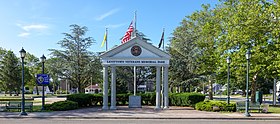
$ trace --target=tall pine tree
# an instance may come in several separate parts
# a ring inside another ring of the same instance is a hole
[[[17,95],[20,93],[21,81],[21,73],[19,65],[19,61],[18,59],[12,51],[7,51],[3,58],[0,62],[0,68],[1,86],[5,92],[11,93],[9,94],[16,93]]]

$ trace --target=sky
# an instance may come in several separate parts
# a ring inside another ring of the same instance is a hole
[[[87,50],[94,52],[104,51],[106,46],[100,47],[105,33],[105,28],[108,28],[108,47],[109,49],[116,45],[121,45],[121,41],[120,39],[125,33],[130,23],[134,18],[135,10],[137,13],[136,27],[140,32],[144,33],[153,45],[158,46],[161,36],[163,28],[165,29],[165,41],[168,41],[176,27],[180,26],[180,22],[187,16],[201,9],[201,4],[210,4],[212,8],[217,4],[219,4],[218,0],[0,0],[0,47],[1,47],[7,50],[11,50],[18,56],[22,47],[28,52],[39,58],[44,54],[48,57],[50,57],[50,53],[49,49],[61,49],[57,42],[63,39],[64,37],[63,33],[70,33],[70,29],[69,25],[76,24],[87,27],[88,31],[85,37],[93,37],[95,43]]]

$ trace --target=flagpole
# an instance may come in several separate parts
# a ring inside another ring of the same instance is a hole
[[[106,42],[106,52],[108,49],[108,45],[107,41],[108,37],[108,28],[106,28],[106,39],[105,44]]]
[[[136,10],[134,13],[134,36],[136,37],[137,36],[136,31],[136,18],[137,20],[136,16],[137,12]]]
[[[165,50],[164,47],[164,36],[163,39],[163,52]],[[163,34],[165,30],[165,29],[164,27],[163,30]]]
[[[136,82],[137,78],[136,80],[137,73],[136,75],[136,66],[134,66],[134,96],[136,96],[136,91],[137,89],[136,84],[137,86]],[[136,18],[137,20],[136,15],[137,11],[135,11],[134,14],[134,36],[136,37],[137,36],[136,31]]]
[[[164,82],[164,68],[162,65],[162,81],[161,79],[162,83],[162,91],[161,89],[162,93],[161,91],[162,95],[162,100],[161,98],[162,102],[161,100],[162,107],[163,109],[164,105],[164,92],[167,92],[165,91],[164,90],[164,84],[163,86]],[[162,41],[163,45],[163,52],[164,50],[164,34],[165,28],[163,28],[163,34],[162,39],[163,43]]]

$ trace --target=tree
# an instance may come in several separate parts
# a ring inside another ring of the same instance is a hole
[[[6,50],[0,47],[0,61],[2,61],[7,52]],[[5,88],[2,84],[4,83],[0,74],[0,82],[1,88],[0,86],[0,91],[5,89]],[[1,62],[0,65],[1,66],[2,66]]]
[[[93,39],[90,37],[83,37],[85,36],[87,31],[88,31],[87,27],[84,26],[82,27],[78,25],[74,24],[75,25],[70,25],[71,30],[70,28],[71,33],[62,33],[66,36],[62,40],[58,42],[58,43],[62,49],[62,50],[51,49],[50,51],[51,51],[52,58],[58,58],[58,59],[62,64],[59,71],[60,77],[63,79],[68,79],[71,81],[72,87],[74,87],[78,88],[79,92],[83,92],[83,91],[86,86],[86,85],[90,78],[89,79],[88,75],[93,68],[87,68],[89,67],[93,67],[89,65],[92,61],[94,54],[93,54],[87,50],[93,43]]]
[[[2,60],[7,51],[4,49],[0,47],[0,62]]]
[[[63,63],[60,60],[60,58],[50,58],[45,62],[45,66],[48,70],[48,74],[52,77],[49,77],[52,79],[53,91],[53,92],[57,92],[55,91],[57,90],[60,83],[59,82],[59,76],[61,73],[60,68],[63,67]]]
[[[233,63],[232,64],[236,71],[232,73],[236,73],[237,79],[245,85],[244,79],[245,71],[242,71],[246,62],[245,55],[247,49],[251,49],[252,53],[252,57],[250,60],[250,74],[251,92],[251,101],[255,102],[255,94],[257,87],[257,79],[263,77],[268,78],[275,77],[277,67],[272,64],[275,60],[276,54],[272,51],[280,51],[275,48],[273,36],[271,32],[273,22],[272,21],[272,9],[274,5],[270,2],[265,0],[254,0],[250,1],[246,0],[226,0],[223,5],[225,9],[220,13],[230,15],[224,22],[224,29],[227,33],[222,36],[223,40],[229,41],[226,45],[228,46],[227,51],[232,51],[232,57]]]
[[[219,66],[220,50],[216,49],[219,44],[218,38],[221,31],[219,20],[215,18],[215,11],[211,10],[209,5],[202,5],[203,9],[192,14],[192,15],[188,16],[182,21],[181,26],[177,28],[173,34],[174,36],[171,43],[170,53],[172,54],[171,63],[171,70],[170,68],[172,78],[176,79],[184,85],[188,84],[190,86],[191,83],[194,84],[196,83],[199,76],[205,75],[209,81],[211,87],[214,80],[215,80],[216,76],[214,76]],[[212,100],[212,90],[210,86],[209,96]]]
[[[17,95],[20,93],[21,81],[21,73],[19,65],[19,61],[18,59],[12,51],[7,51],[3,58],[0,62],[0,76],[2,80],[1,81],[1,87],[6,91],[4,92],[9,92],[10,96],[13,92],[16,93]]]
[[[30,73],[25,73],[25,77],[26,77],[25,79],[27,83],[25,83],[33,89],[34,86],[36,86],[36,91],[37,95],[39,95],[38,88],[38,86],[36,82],[36,74],[38,74],[42,73],[41,63],[38,58],[33,55],[29,53],[27,53],[25,59],[26,66],[24,67],[27,69],[24,69]]]
[[[193,22],[190,18],[190,16],[188,16],[180,23],[182,24],[178,27],[176,29],[173,33],[173,37],[171,39],[171,43],[169,48],[168,46],[168,50],[171,55],[170,65],[170,71],[171,87],[175,87],[178,89],[179,86],[183,86],[183,89],[185,89],[185,82],[188,80],[196,79],[199,75],[195,73],[195,69],[196,70],[198,66],[197,59],[199,52],[199,50],[195,43],[196,40],[198,36],[198,33],[194,31],[196,27]]]
[[[214,78],[210,80],[221,80],[221,83],[226,82],[227,63],[224,61],[228,55],[232,58],[231,67],[231,79],[232,85],[245,90],[246,61],[245,54],[247,49],[251,49],[252,55],[250,66],[251,99],[254,102],[256,89],[262,85],[258,80],[270,80],[278,75],[280,70],[279,61],[279,33],[280,29],[279,22],[280,16],[279,1],[257,0],[222,0],[221,3],[211,10],[209,6],[202,5],[202,10],[195,12],[191,15],[186,17],[178,28],[173,32],[174,37],[171,42],[170,49],[170,53],[172,54],[171,63],[171,78],[176,79],[183,79],[185,83],[192,78],[184,75],[187,79],[179,78],[179,73],[184,74],[189,73],[188,67],[195,67],[194,75],[203,75]],[[194,64],[188,61],[193,59],[191,57],[195,58]],[[182,68],[185,72],[181,71]],[[196,51],[191,53],[190,51]]]

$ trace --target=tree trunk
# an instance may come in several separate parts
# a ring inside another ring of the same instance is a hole
[[[209,100],[213,100],[213,85],[211,80],[209,80],[210,85],[209,94]]]
[[[251,85],[251,102],[255,102],[254,103],[256,102],[255,97],[256,99],[256,82],[258,73],[256,73],[253,78]]]
[[[83,91],[81,82],[79,82],[78,85],[78,93],[85,93]],[[71,87],[70,89],[72,89]]]
[[[37,95],[39,95],[39,91],[37,83],[36,85],[36,91]]]

